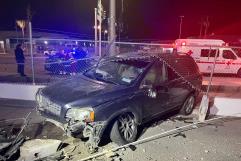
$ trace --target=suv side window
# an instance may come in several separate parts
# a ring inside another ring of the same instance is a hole
[[[145,84],[146,85],[157,85],[162,83],[166,81],[167,79],[166,73],[166,69],[164,64],[158,61],[159,62],[154,63],[147,73],[146,74],[143,80],[142,81],[141,85]]]
[[[168,80],[171,81],[179,78],[181,77],[177,75],[172,68],[168,67],[167,66],[168,76]]]
[[[232,51],[228,50],[223,50],[223,58],[226,59],[236,59],[236,57],[233,53]]]

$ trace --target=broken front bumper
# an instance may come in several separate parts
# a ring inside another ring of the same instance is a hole
[[[106,126],[106,121],[102,121],[96,122],[87,123],[82,121],[76,121],[68,120],[62,121],[58,119],[58,117],[50,115],[42,111],[38,110],[38,113],[46,119],[46,121],[50,122],[61,128],[68,136],[75,136],[77,135],[82,137],[83,138],[89,138],[89,139],[86,143],[87,146],[90,152],[93,152],[97,148],[101,138]]]
[[[105,124],[105,122],[104,121],[87,123],[82,121],[76,121],[69,119],[71,120],[61,120],[56,116],[49,114],[46,113],[42,111],[38,110],[38,113],[45,118],[45,120],[54,124],[59,127],[63,130],[68,134],[78,134],[82,133],[84,137],[90,137],[91,133],[95,133],[95,135],[101,134],[101,130],[104,128]]]

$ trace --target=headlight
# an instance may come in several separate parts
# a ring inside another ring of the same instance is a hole
[[[94,120],[94,112],[92,108],[90,107],[86,107],[88,108],[72,108],[68,110],[65,117],[68,118],[78,121],[93,122]]]

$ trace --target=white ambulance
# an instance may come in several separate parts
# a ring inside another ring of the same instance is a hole
[[[232,48],[228,47],[224,41],[223,40],[209,39],[177,39],[175,42],[175,48],[177,52],[185,53],[188,54],[193,57],[197,64],[201,73],[209,73],[212,71],[213,63],[215,59],[215,55],[217,54],[216,63],[214,71],[214,73],[222,73],[237,74],[240,78],[241,76],[241,59],[240,54],[238,55],[234,52]]]

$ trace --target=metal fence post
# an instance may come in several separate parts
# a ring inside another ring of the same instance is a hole
[[[209,99],[208,95],[210,88],[210,87],[212,83],[213,74],[215,69],[216,61],[218,56],[219,50],[219,48],[217,48],[217,51],[216,51],[214,60],[212,69],[210,75],[209,81],[206,93],[203,95],[200,106],[199,111],[199,120],[200,122],[204,122],[204,121],[206,117],[209,106]],[[211,48],[210,46],[210,50],[211,52]],[[210,55],[210,52],[209,53]]]
[[[213,75],[215,69],[216,61],[218,56],[219,50],[219,48],[217,48],[217,50],[215,54],[214,63],[213,61],[213,66],[210,77],[208,87],[206,93],[206,95],[208,95],[212,81]],[[210,49],[211,51],[211,48]]]
[[[32,82],[34,86],[35,84],[35,78],[34,67],[33,52],[33,47],[32,32],[32,25],[30,21],[29,24],[29,40],[30,48],[31,62],[32,76]]]

